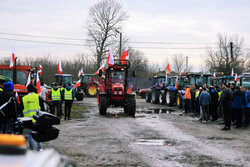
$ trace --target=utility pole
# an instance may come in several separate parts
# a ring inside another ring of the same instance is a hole
[[[122,53],[122,34],[119,30],[115,29],[116,32],[119,33],[120,37],[120,41],[119,52],[120,55],[118,56],[120,57]]]
[[[16,61],[17,57],[15,57],[14,65],[13,72],[13,83],[16,84],[17,84],[17,74]]]
[[[233,42],[230,42],[230,48],[231,58],[233,61]]]
[[[186,71],[188,71],[188,56],[186,56]]]

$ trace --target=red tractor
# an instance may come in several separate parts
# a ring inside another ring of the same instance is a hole
[[[123,107],[124,108],[124,112],[130,116],[135,116],[136,106],[135,94],[133,93],[132,92],[132,85],[128,85],[128,77],[129,61],[125,64],[120,64],[119,60],[115,60],[115,64],[111,67],[108,67],[105,71],[105,76],[106,77],[102,76],[102,70],[99,71],[99,77],[103,77],[101,81],[99,81],[98,88],[97,98],[99,109],[99,114],[101,115],[105,115],[109,106],[119,107]],[[135,77],[134,71],[133,73],[133,77]]]

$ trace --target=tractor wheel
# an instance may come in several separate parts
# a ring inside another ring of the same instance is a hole
[[[84,97],[83,93],[77,93],[75,97],[76,97],[77,101],[81,101],[85,98]]]
[[[145,98],[146,102],[151,102],[151,92],[147,91],[146,93],[146,97]]]
[[[159,104],[160,104],[164,105],[166,102],[166,94],[164,90],[162,90],[161,92],[160,90],[159,100]]]
[[[153,89],[152,92],[152,103],[157,104],[159,103],[159,94],[160,94],[159,90]]]
[[[176,105],[178,109],[181,109],[182,107],[182,101],[181,96],[178,92],[177,96]]]
[[[97,85],[93,84],[88,86],[87,87],[86,93],[88,97],[95,97],[97,94]]]
[[[135,116],[136,108],[136,103],[135,96],[128,96],[127,99],[126,111],[127,109],[126,113],[127,112],[129,116],[133,116],[134,117]]]
[[[168,90],[166,93],[166,105],[169,106],[170,104],[170,92]]]
[[[99,106],[98,104],[99,108],[99,114],[102,115],[106,115],[107,107],[107,103],[106,96],[101,95],[101,97],[99,94]]]
[[[175,100],[175,92],[174,91],[170,91],[170,101],[169,106],[174,106]]]

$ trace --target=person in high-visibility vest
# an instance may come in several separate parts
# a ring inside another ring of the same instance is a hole
[[[44,111],[44,103],[42,97],[41,97],[36,93],[35,92],[37,91],[33,84],[31,84],[27,86],[27,89],[29,93],[21,98],[21,107],[22,113],[24,117],[30,117],[32,118],[32,122],[35,123],[36,121],[33,117],[37,112],[38,111]],[[34,150],[34,142],[32,136],[32,130],[28,129],[28,135],[30,150]],[[37,146],[38,151],[42,151],[42,143],[38,141]]]
[[[191,103],[191,87],[190,89],[189,85],[187,85],[187,89],[186,87],[184,98],[185,98],[185,113],[189,112],[187,111],[190,110],[191,106],[190,108],[191,104],[190,101]]]
[[[57,86],[56,82],[53,86],[53,88],[51,90],[52,108],[51,111],[52,114],[55,114],[55,108],[57,108],[57,116],[61,118],[61,113],[62,115],[60,108],[60,101],[62,100],[62,96],[61,91]]]
[[[62,95],[61,95],[61,99],[59,103],[59,108],[61,115],[63,114],[62,109],[63,99],[63,95]],[[62,94],[62,92],[64,88],[63,88],[61,83],[58,83],[57,87],[58,87],[59,90],[60,88],[61,94]]]
[[[70,117],[71,109],[75,95],[75,92],[73,88],[71,88],[71,83],[68,83],[66,88],[64,88],[63,92],[63,96],[65,103],[65,115],[64,120],[68,119],[69,121],[70,119]]]

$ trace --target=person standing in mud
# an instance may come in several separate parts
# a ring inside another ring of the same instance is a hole
[[[224,121],[225,127],[221,129],[223,130],[230,130],[231,126],[232,116],[232,104],[233,96],[233,92],[230,88],[230,85],[226,84],[223,84],[222,87],[223,91],[221,97],[221,102],[223,109],[224,117]]]
[[[184,94],[185,100],[184,99],[185,102],[185,113],[188,113],[189,109],[190,111],[191,99],[191,90],[187,84],[187,87],[185,91],[185,96]]]
[[[212,121],[216,121],[218,118],[217,109],[218,105],[218,101],[219,97],[216,87],[212,88],[210,90],[211,102],[211,106],[210,104],[211,108],[210,110],[212,117]]]
[[[203,117],[207,123],[209,120],[209,106],[211,102],[211,98],[209,93],[207,92],[206,88],[203,88],[203,90],[199,98],[199,102],[202,107]]]

